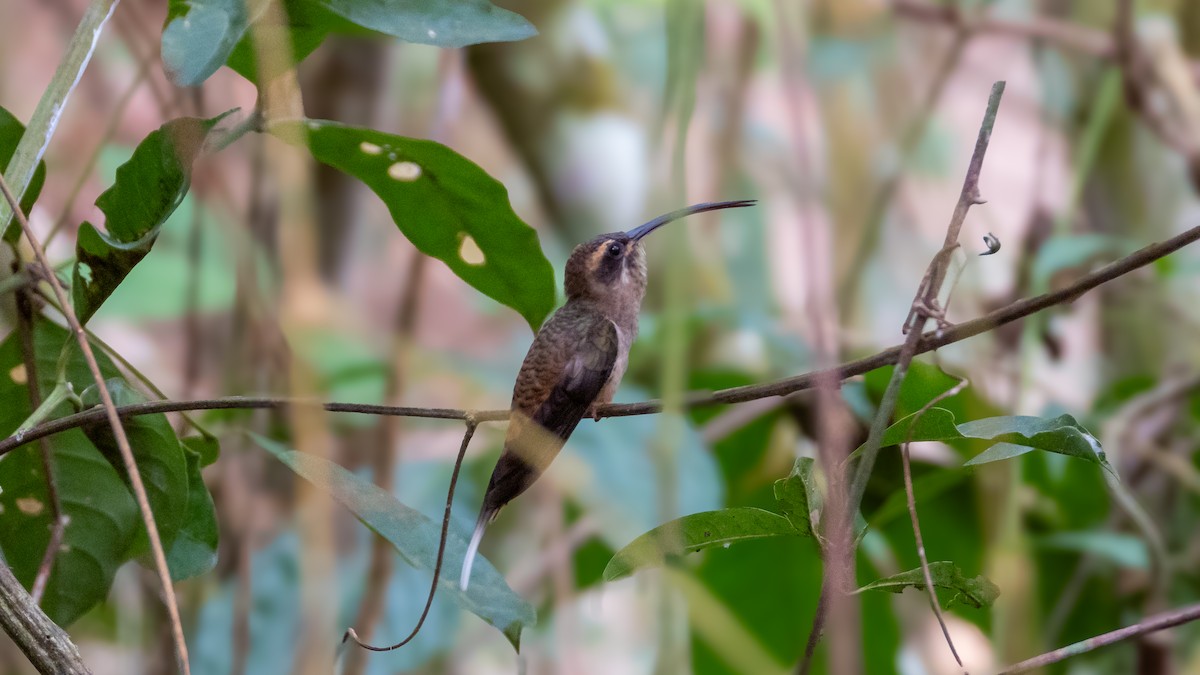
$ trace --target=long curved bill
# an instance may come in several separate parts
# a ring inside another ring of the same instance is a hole
[[[628,236],[633,240],[639,240],[651,232],[668,223],[688,216],[704,212],[725,209],[746,207],[755,205],[757,200],[740,200],[734,201],[703,203],[692,205],[660,216],[627,232]]]

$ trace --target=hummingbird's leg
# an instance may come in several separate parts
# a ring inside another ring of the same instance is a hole
[[[594,422],[599,422],[602,418],[599,409],[601,404],[597,402],[592,404],[589,408],[587,415],[592,418]]]

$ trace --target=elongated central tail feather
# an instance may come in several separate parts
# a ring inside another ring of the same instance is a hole
[[[472,536],[466,551],[460,578],[460,588],[465,592],[468,588],[472,569],[482,537],[489,522],[495,515],[494,511],[489,512],[486,506],[481,511]]]

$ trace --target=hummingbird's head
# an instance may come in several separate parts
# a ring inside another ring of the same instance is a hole
[[[737,201],[697,204],[663,215],[629,231],[605,234],[575,247],[568,261],[565,272],[565,288],[568,299],[588,298],[640,304],[646,285],[646,256],[641,241],[645,236],[667,223],[700,212],[754,205],[754,200]]]
[[[646,287],[646,255],[640,241],[623,232],[602,235],[575,247],[568,261],[565,272],[565,290],[569,299],[579,298],[608,299],[632,297],[640,301]]]

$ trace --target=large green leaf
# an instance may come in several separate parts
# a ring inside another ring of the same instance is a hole
[[[201,467],[205,465],[206,455],[215,456],[215,438],[193,437],[182,441],[186,451],[188,488],[183,520],[170,547],[165,551],[168,567],[173,580],[189,579],[206,573],[216,566],[219,536],[214,503],[201,474]]]
[[[72,430],[46,438],[50,448],[63,512],[69,520],[41,606],[56,623],[67,626],[107,596],[116,569],[130,558],[130,549],[141,521],[135,502],[119,476],[80,430]],[[32,584],[49,541],[52,522],[49,496],[38,442],[14,450],[0,460],[0,547],[18,579],[27,587]],[[32,411],[20,343],[15,333],[0,344],[0,426],[0,434],[10,435]],[[58,356],[65,342],[73,337],[64,329],[44,319],[36,322],[34,345],[40,390],[44,396],[53,388]],[[92,378],[82,359],[77,355],[68,362],[67,379],[80,387]],[[100,353],[97,357],[104,375],[115,376],[118,370]],[[56,416],[72,412],[66,403],[52,413]]]
[[[271,80],[293,64],[299,64],[321,45],[330,33],[376,35],[336,15],[314,0],[282,0],[286,23],[282,24],[271,20],[273,15],[267,14],[255,24],[254,31],[247,31],[228,55],[226,65],[247,79],[260,84]],[[260,40],[263,47],[277,54],[286,49],[287,58],[272,58],[266,65],[270,70],[260,71],[261,65],[258,57]]]
[[[327,460],[293,451],[270,439],[252,434],[256,442],[299,475],[328,493],[351,512],[365,525],[391,543],[404,560],[417,569],[432,570],[435,565],[440,536],[441,526],[419,512],[400,503],[389,493]],[[462,591],[457,582],[468,544],[454,532],[450,532],[446,544],[443,569],[438,588],[441,593],[503,632],[515,648],[519,649],[521,630],[535,623],[536,616],[533,608],[508,587],[502,575],[483,556],[476,560],[469,591]]]
[[[135,150],[130,160],[118,169],[115,183],[97,198],[96,204],[106,215],[104,234],[87,221],[82,225],[78,235],[71,298],[80,321],[87,321],[133,268],[150,251],[162,225],[181,202],[189,187],[192,162],[200,152],[209,132],[224,115],[210,119],[182,118],[170,121],[146,137]]]
[[[123,420],[123,426],[142,480],[164,550],[170,550],[184,517],[189,501],[189,482],[187,461],[184,451],[164,414],[133,417]],[[129,482],[123,460],[111,428],[106,419],[84,427],[83,431],[124,480]],[[111,378],[105,383],[115,405],[120,406],[143,403],[146,399],[119,378]],[[92,385],[81,394],[83,405],[88,408],[101,403],[97,385]],[[135,549],[135,554],[149,550],[143,527]]]
[[[410,42],[453,48],[482,43],[522,40],[538,34],[535,28],[521,16],[482,0],[283,0],[282,9],[286,25],[267,25],[259,22],[272,14],[264,12],[267,0],[171,0],[162,39],[162,58],[169,77],[179,86],[198,86],[225,63],[250,80],[261,82],[275,76],[277,72],[258,73],[255,39],[262,39],[267,49],[286,50],[291,61],[299,63],[320,45],[329,33],[360,33],[374,31]],[[251,25],[257,21],[259,34],[251,36]]]
[[[482,43],[524,40],[537,34],[536,29],[520,15],[498,7],[485,0],[405,0],[401,2],[388,2],[384,0],[315,0],[322,6],[356,24],[406,41],[448,48],[455,48]]]
[[[964,423],[957,427],[965,437],[992,440],[1002,445],[993,447],[968,461],[968,466],[1008,458],[1004,444],[1009,444],[1044,450],[1082,459],[1098,464],[1111,473],[1112,469],[1098,440],[1079,424],[1072,416],[1065,414],[1055,418],[1044,418],[1029,416],[1010,416],[986,418]]]
[[[662,565],[668,559],[718,546],[727,547],[737,542],[783,536],[797,536],[801,534],[787,519],[775,513],[752,507],[736,507],[690,515],[667,522],[639,536],[615,554],[602,574],[606,580],[611,581],[625,577],[640,569]]]
[[[252,19],[250,8],[260,11],[265,2],[250,0],[169,0],[168,14],[162,37],[161,57],[168,76],[176,85],[186,87],[199,85],[226,62],[230,54],[246,32]]]
[[[949,601],[941,603],[948,608],[959,602],[966,604],[978,609],[990,606],[999,595],[999,590],[994,583],[982,576],[967,578],[954,563],[946,561],[929,563],[930,576],[935,588],[954,592]],[[916,568],[872,582],[860,588],[856,592],[876,590],[898,593],[910,587],[925,591],[926,585],[922,569]]]
[[[7,170],[10,161],[25,131],[24,125],[6,109],[0,107],[0,172]],[[39,162],[28,188],[21,201],[21,210],[28,215],[44,184],[46,170],[44,162]],[[13,242],[19,234],[20,228],[13,228],[11,232]]]
[[[400,230],[422,252],[445,262],[459,277],[497,301],[517,310],[536,331],[556,302],[552,267],[542,253],[536,232],[517,217],[510,205],[505,187],[472,162],[441,144],[321,121],[304,123],[282,123],[271,126],[270,131],[287,141],[300,144],[305,137],[315,159],[360,179],[383,200]]]

